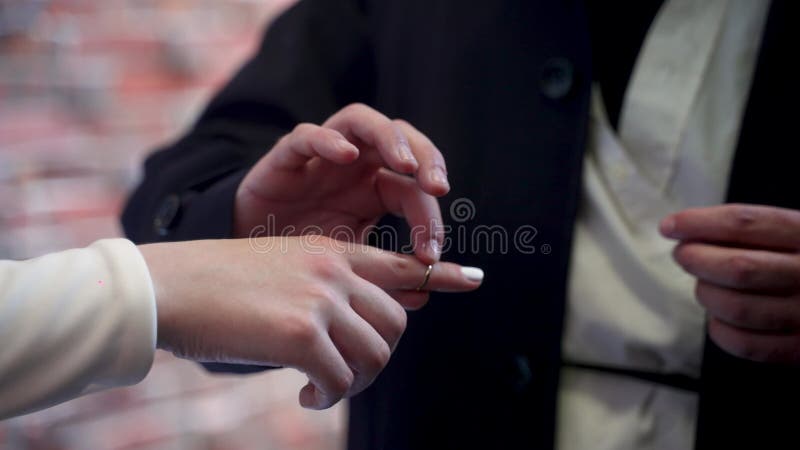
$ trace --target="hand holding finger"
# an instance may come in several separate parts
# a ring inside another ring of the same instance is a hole
[[[429,266],[421,262],[414,257],[391,252],[371,247],[364,247],[364,250],[350,256],[350,262],[354,272],[362,278],[388,291],[415,291],[421,287],[428,291],[453,292],[463,292],[476,289],[480,286],[484,275],[481,269],[473,267],[464,267],[450,262],[439,262],[431,266],[430,274],[426,277]]]
[[[432,264],[439,260],[444,237],[440,207],[436,198],[424,192],[413,179],[386,171],[380,171],[376,179],[376,186],[383,205],[392,213],[397,216],[406,218],[411,231],[412,244],[416,255],[423,263]]]

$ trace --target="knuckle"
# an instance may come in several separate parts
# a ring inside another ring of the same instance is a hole
[[[348,105],[343,108],[342,112],[346,114],[362,114],[372,109],[363,103],[359,102],[355,102]]]
[[[737,204],[733,204],[728,207],[730,211],[731,227],[733,232],[740,232],[749,231],[757,224],[757,215],[754,209],[745,205]]]
[[[303,122],[305,123],[300,123],[295,126],[291,134],[300,135],[312,132],[319,128],[318,126],[313,124]]]
[[[341,296],[331,287],[325,284],[316,284],[308,288],[307,294],[315,306],[316,312],[329,313],[341,303],[340,298]]]
[[[432,143],[430,143],[430,148],[432,155],[435,164],[440,166],[445,169],[446,162],[445,164],[445,159],[441,151]]]
[[[342,260],[336,255],[327,253],[325,254],[317,255],[313,258],[311,258],[308,264],[311,271],[318,279],[328,282],[341,279],[345,274],[345,270]]]
[[[412,125],[407,121],[403,119],[397,118],[395,119],[393,119],[392,122],[396,125],[402,127],[412,127]]]
[[[323,280],[330,280],[335,279],[338,272],[337,268],[337,264],[331,258],[325,257],[315,258],[315,262],[311,263],[310,267],[314,274],[319,278]]]
[[[282,325],[290,341],[306,346],[310,346],[317,342],[321,334],[321,332],[316,322],[308,315],[299,315],[285,319]]]
[[[352,385],[355,379],[355,375],[350,370],[346,370],[332,376],[330,382],[330,387],[333,392],[331,392],[337,399],[343,397]]]
[[[387,136],[391,136],[395,139],[406,144],[406,145],[410,145],[407,137],[404,130],[400,127],[393,121],[387,121],[379,126],[382,134],[383,133]]]
[[[412,264],[410,260],[399,256],[394,256],[389,260],[388,264],[388,268],[392,276],[396,278],[400,278],[411,270]]]
[[[725,304],[724,309],[729,322],[736,324],[745,324],[752,320],[753,316],[750,311],[745,302],[736,301],[732,301]]]
[[[368,363],[374,372],[378,372],[384,368],[388,363],[390,359],[391,355],[391,350],[386,342],[381,341],[380,345],[370,354],[370,360]]]
[[[405,331],[407,324],[407,314],[404,308],[402,308],[399,304],[395,304],[390,313],[390,317],[388,325],[388,333],[390,333],[390,337],[393,342],[397,341]]]
[[[750,257],[742,255],[736,255],[729,258],[728,264],[730,272],[731,279],[735,284],[740,285],[751,283],[758,274],[758,267],[755,261],[753,261]]]

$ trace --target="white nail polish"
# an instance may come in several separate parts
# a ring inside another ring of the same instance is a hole
[[[441,250],[439,242],[436,240],[431,240],[428,245],[432,253],[438,258],[441,254]]]
[[[461,267],[461,271],[463,276],[469,280],[478,282],[482,281],[484,277],[484,273],[482,269],[475,267]]]

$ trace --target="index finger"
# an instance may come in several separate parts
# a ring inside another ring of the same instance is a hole
[[[661,221],[660,230],[665,237],[673,239],[703,241],[726,244],[737,244],[749,247],[790,250],[800,250],[800,212],[789,209],[765,206],[741,204],[728,204],[701,208],[690,208],[668,216]]]
[[[407,174],[413,173],[420,167],[411,149],[408,139],[399,127],[383,114],[374,109],[362,104],[353,104],[342,109],[329,118],[323,125],[323,127],[335,129],[346,136],[353,136],[368,145],[377,149],[381,157],[388,167],[397,172]]]
[[[425,192],[438,197],[442,196],[448,193],[450,189],[444,157],[429,138],[406,121],[402,120],[395,120],[394,122],[403,132],[409,141],[416,158],[419,162],[419,169],[417,173],[417,179],[419,184]]]

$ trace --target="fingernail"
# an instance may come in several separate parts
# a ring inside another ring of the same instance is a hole
[[[350,142],[346,140],[341,138],[337,138],[336,141],[338,147],[342,149],[356,149],[357,151],[357,147]]]
[[[449,183],[446,175],[443,169],[440,166],[436,166],[431,169],[430,176],[431,180],[436,183],[445,186],[449,188]]]
[[[669,216],[662,220],[660,226],[660,230],[662,234],[666,237],[674,237],[675,229],[675,220],[673,216]]]
[[[357,156],[359,152],[358,148],[354,145],[346,140],[339,138],[336,142],[339,149],[343,151],[351,154]]]
[[[475,267],[461,267],[462,275],[466,278],[471,281],[477,282],[481,282],[484,277],[484,273],[482,269]]]
[[[436,240],[430,240],[428,244],[430,250],[434,257],[438,259],[440,256],[441,252],[441,248],[439,242]]]
[[[411,151],[408,143],[402,139],[398,144],[397,151],[399,158],[403,161],[411,162],[415,165],[419,164]]]

